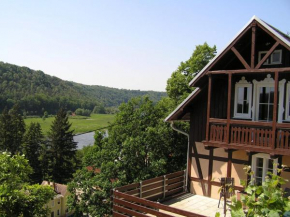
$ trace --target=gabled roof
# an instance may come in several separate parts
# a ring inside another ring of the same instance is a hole
[[[255,16],[253,16],[250,20],[238,33],[225,47],[225,48],[220,51],[200,72],[190,81],[189,86],[194,86],[194,85],[216,61],[220,56],[225,53],[225,52],[241,34],[247,30],[252,22],[255,21],[258,23],[275,36],[290,50],[290,37],[280,31],[262,20]],[[176,117],[181,114],[182,114],[184,108],[197,96],[201,89],[197,88],[172,112],[172,113],[166,117],[165,121],[170,121],[177,120]]]
[[[221,56],[232,43],[254,20],[260,24],[273,34],[279,39],[290,49],[290,40],[289,36],[288,36],[277,29],[273,27],[257,17],[258,16],[253,16],[250,20],[238,33],[225,47],[225,48],[220,51],[202,70],[190,81],[189,86],[194,86],[195,82],[201,77],[203,76],[205,71]]]

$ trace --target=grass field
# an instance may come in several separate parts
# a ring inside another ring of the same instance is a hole
[[[91,117],[87,117],[79,116],[70,117],[69,120],[72,124],[72,129],[75,129],[74,134],[78,134],[90,131],[96,130],[96,129],[108,126],[110,122],[114,121],[114,115],[108,114],[92,114]],[[40,123],[43,133],[44,134],[46,135],[50,129],[51,124],[54,119],[54,117],[49,117],[44,120],[41,118],[28,118],[24,120],[27,127],[31,122],[36,122]]]

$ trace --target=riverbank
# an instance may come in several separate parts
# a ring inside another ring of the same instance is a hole
[[[105,127],[109,125],[113,122],[115,115],[109,114],[93,114],[89,117],[79,116],[70,116],[69,119],[70,123],[72,123],[72,127],[70,128],[74,130],[74,134],[79,134],[96,130],[97,129]],[[49,132],[51,124],[54,119],[54,117],[49,117],[44,120],[41,118],[28,118],[24,119],[26,126],[27,126],[32,122],[40,123],[43,133],[45,136]]]

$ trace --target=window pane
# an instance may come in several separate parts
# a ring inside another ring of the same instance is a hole
[[[281,62],[280,56],[280,52],[273,52],[272,57],[273,62]]]
[[[247,100],[248,98],[248,93],[247,95],[248,89],[246,86],[244,89],[243,87],[244,91],[243,96],[244,94],[243,100]]]
[[[240,103],[238,103],[237,108],[237,113],[243,113],[243,105]]]
[[[243,106],[243,113],[247,114],[249,110],[249,103],[246,101],[244,101]]]
[[[237,109],[237,113],[246,114],[249,112],[249,108],[248,91],[248,87],[240,87],[238,88],[238,92]]]
[[[268,103],[269,99],[269,89],[268,91],[266,87],[261,87],[260,90],[260,97],[259,102],[262,103]]]
[[[259,120],[266,121],[267,121],[268,117],[268,105],[266,104],[260,104],[259,107]]]
[[[274,103],[274,87],[269,88],[268,86],[267,90],[270,95],[270,101],[268,102],[273,103]]]
[[[256,162],[257,167],[263,167],[263,158],[255,158],[257,159]]]
[[[273,105],[269,105],[269,110],[268,121],[272,121],[273,119]]]
[[[261,185],[262,183],[262,178],[256,178],[256,185]]]

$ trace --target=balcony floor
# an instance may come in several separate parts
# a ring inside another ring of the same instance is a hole
[[[211,217],[215,216],[216,212],[219,212],[223,217],[223,200],[221,200],[220,207],[219,209],[218,206],[218,202],[219,200],[211,198],[198,195],[194,195],[189,193],[183,195],[164,202],[162,204],[166,205],[191,212]],[[230,214],[229,207],[227,207],[227,215],[225,216],[229,217],[231,216]],[[179,216],[181,215],[177,215],[175,216]],[[166,211],[161,211],[164,212]]]

